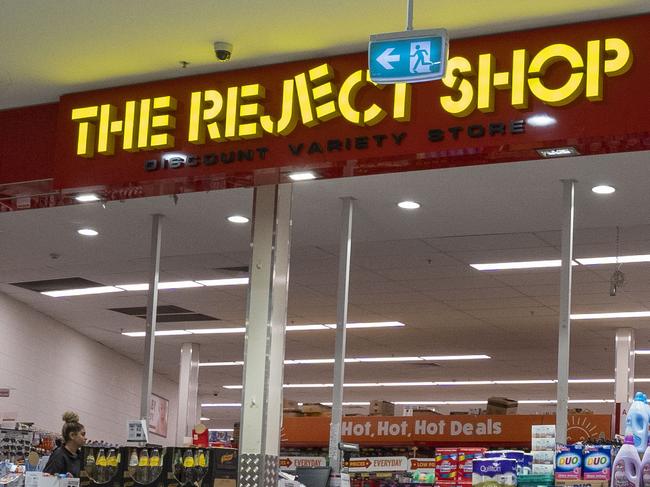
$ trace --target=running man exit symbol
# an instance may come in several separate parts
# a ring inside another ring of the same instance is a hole
[[[447,58],[448,44],[447,32],[443,29],[424,30],[375,35],[371,36],[368,51],[370,76],[373,82],[380,84],[387,84],[399,82],[419,82],[439,79],[444,76]]]
[[[433,71],[438,64],[439,66],[440,61],[431,62],[431,41],[419,41],[417,42],[411,42],[410,57],[410,73],[428,73]]]

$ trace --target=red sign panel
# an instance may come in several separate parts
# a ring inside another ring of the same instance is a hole
[[[650,119],[647,115],[647,91],[650,14],[641,16],[450,41],[448,73],[443,80],[412,85],[376,86],[368,80],[364,53],[174,79],[63,96],[58,104],[0,112],[0,128],[6,136],[0,150],[0,184],[53,179],[53,188],[68,191],[89,187],[99,190],[109,199],[285,182],[289,173],[309,169],[324,178],[536,159],[536,149],[572,146],[582,155],[650,149]],[[0,195],[30,193],[28,184],[9,192],[0,187]],[[32,188],[31,193],[49,194],[50,183]]]
[[[555,424],[555,417],[550,415],[456,416],[427,415],[425,416],[393,417],[343,417],[342,429],[342,440],[363,445],[407,445],[421,443],[459,445],[510,445],[531,444],[531,429],[532,425]],[[282,445],[311,446],[327,445],[331,417],[285,417],[283,422],[282,437]],[[611,415],[569,415],[568,436],[574,442],[602,436],[608,438],[611,433]]]
[[[647,78],[650,74],[644,55],[650,48],[647,32],[650,16],[636,17],[451,41],[448,81],[421,83],[408,88],[376,87],[365,78],[366,53],[176,79],[64,96],[59,106],[55,176],[57,188],[140,185],[149,181],[181,181],[190,185],[209,180],[218,186],[264,184],[284,181],[288,172],[307,169],[315,170],[322,178],[538,158],[535,148],[572,145],[581,153],[650,149],[650,125],[645,108]]]

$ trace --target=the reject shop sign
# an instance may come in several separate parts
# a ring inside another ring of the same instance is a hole
[[[555,424],[555,417],[550,415],[453,416],[430,415],[426,416],[392,417],[352,417],[344,418],[341,429],[342,440],[365,445],[407,445],[421,443],[459,446],[460,445],[516,445],[529,444],[531,440],[531,429],[532,425]],[[328,442],[331,417],[284,417],[281,442],[285,446],[324,446]],[[611,415],[569,415],[568,435],[573,442],[603,435],[608,439],[611,434]]]
[[[279,457],[279,468],[284,471],[293,471],[299,468],[305,468],[326,467],[326,457],[318,457],[296,456],[294,457]]]
[[[200,75],[67,95],[54,104],[0,111],[0,195],[41,196],[40,207],[73,203],[74,192],[91,187],[107,200],[287,182],[292,171],[313,170],[321,178],[329,178],[538,159],[536,149],[575,146],[581,155],[650,150],[650,118],[647,113],[650,40],[650,15],[630,17],[450,41],[447,75],[441,80],[411,85],[374,85],[368,78],[366,53],[354,54]],[[4,192],[2,184],[21,182],[20,186]]]

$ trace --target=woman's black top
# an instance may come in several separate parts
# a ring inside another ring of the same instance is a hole
[[[44,473],[55,474],[65,474],[70,473],[74,478],[79,478],[81,469],[81,459],[79,454],[73,454],[62,445],[53,451],[44,469]]]

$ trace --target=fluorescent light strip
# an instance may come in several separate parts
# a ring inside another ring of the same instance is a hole
[[[388,382],[345,383],[343,387],[350,388],[391,387],[420,387],[424,386],[437,387],[462,386],[503,385],[552,385],[557,383],[557,379],[533,379],[529,380],[492,380],[442,381]],[[295,389],[300,388],[331,388],[334,384],[320,383],[296,383],[292,384],[284,384],[283,387]],[[606,378],[601,379],[569,379],[569,383],[574,384],[601,384],[614,383],[614,379]],[[242,389],[242,385],[224,385],[224,389]],[[650,378],[636,378],[634,382],[650,382]]]
[[[575,259],[582,265],[601,265],[623,263],[635,263],[650,262],[650,254],[643,254],[641,255],[633,255],[614,257],[605,257],[587,258]]]
[[[371,402],[367,401],[359,401],[355,402],[342,402],[342,406],[369,406]],[[326,406],[331,406],[334,404],[331,402],[322,402],[319,404]],[[297,403],[302,407],[303,403]]]
[[[149,283],[138,283],[134,284],[124,284],[113,286],[101,286],[89,288],[83,288],[41,292],[41,294],[53,297],[62,297],[88,295],[110,293],[126,291],[147,291],[149,287]],[[158,287],[159,290],[190,288],[209,286],[219,286],[242,285],[248,284],[249,278],[239,278],[235,279],[222,279],[202,281],[186,281],[164,282],[159,282]]]
[[[195,334],[199,335],[204,334],[242,334],[246,332],[246,327],[233,327],[229,328],[214,328],[194,329],[172,330],[167,330],[168,334],[178,334],[180,335]],[[392,321],[390,322],[356,323],[348,324],[346,328],[374,328],[397,327],[402,327],[406,326],[404,323]],[[287,331],[312,331],[329,330],[334,329],[337,325],[323,324],[314,324],[312,325],[288,325],[286,328]],[[146,336],[145,332],[137,331],[131,332],[122,332],[123,336],[136,337],[140,338]],[[157,330],[156,335],[160,334]]]
[[[395,405],[415,406],[420,405],[487,405],[487,401],[479,401],[465,400],[463,401],[402,401],[394,402]]]
[[[636,350],[635,353],[635,355],[650,355],[650,350]]]
[[[431,361],[473,360],[484,359],[490,359],[491,357],[487,355],[450,355],[446,356],[435,356],[391,357],[375,357],[345,358],[345,363],[359,363],[408,362]],[[288,359],[284,361],[284,365],[298,365],[321,364],[334,364],[334,358],[323,358],[321,359]],[[238,366],[243,365],[243,361],[230,361],[228,362],[209,362],[199,363],[199,366]]]
[[[482,271],[504,270],[523,269],[546,268],[561,267],[561,260],[539,260],[537,261],[520,261],[510,262],[490,263],[470,264],[472,268]],[[641,254],[637,255],[630,255],[617,257],[613,256],[589,258],[575,258],[572,265],[604,265],[622,263],[637,263],[650,262],[650,254]]]
[[[74,296],[91,295],[109,293],[122,292],[125,290],[112,286],[102,286],[98,287],[84,288],[61,290],[40,292],[44,295],[52,297],[65,297]]]
[[[201,416],[200,421],[210,421],[211,419],[212,418],[202,417]]]
[[[203,285],[198,283],[194,281],[177,281],[173,282],[158,282],[158,289],[161,290],[177,289],[186,288],[203,287]],[[126,291],[148,291],[149,287],[149,283],[143,283],[141,284],[132,284],[116,285],[116,287],[123,289]]]
[[[487,401],[483,400],[451,400],[449,401],[396,401],[392,403],[396,405],[411,406],[429,405],[433,406],[454,405],[487,405]],[[605,404],[614,403],[614,399],[571,399],[567,402],[571,404]],[[537,405],[552,404],[556,404],[558,401],[549,399],[550,400],[517,400],[519,404]],[[241,407],[241,403],[202,403],[201,407],[211,408],[212,407]],[[368,405],[371,403],[364,401],[357,402],[343,402],[342,406],[361,406]],[[332,402],[321,402],[322,405],[331,406]],[[302,402],[297,404],[302,407]]]
[[[226,279],[204,280],[197,280],[196,282],[204,286],[220,286],[241,285],[245,285],[249,283],[249,278],[248,277],[244,278],[232,278]]]
[[[623,318],[621,319],[632,318],[646,318],[650,317],[650,311],[631,311],[629,312],[620,312],[598,313],[570,314],[570,318],[573,320],[584,320],[607,319],[616,319]]]
[[[210,408],[215,407],[241,407],[241,403],[202,403],[201,406],[202,407]]]
[[[493,263],[471,264],[469,265],[474,268],[481,271],[502,270],[521,269],[544,268],[561,267],[561,260],[540,260],[538,261],[529,261],[511,262]]]
[[[208,431],[217,432],[232,432],[235,430],[232,428],[209,428]]]

